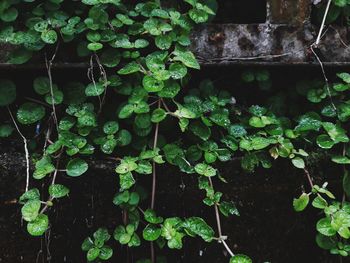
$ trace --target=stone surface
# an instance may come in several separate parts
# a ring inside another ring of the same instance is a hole
[[[250,62],[264,62],[289,64],[298,63],[316,63],[317,61],[311,50],[311,45],[315,42],[318,29],[310,25],[296,26],[265,23],[267,24],[251,24],[247,25],[227,24],[217,25],[213,24],[200,27],[193,33],[192,40],[192,48],[202,64],[212,65],[213,64],[230,64]],[[340,62],[342,64],[350,62],[350,48],[347,44],[347,29],[338,27],[330,27],[326,31],[319,45],[319,50],[315,50],[323,62],[332,63],[336,64]]]

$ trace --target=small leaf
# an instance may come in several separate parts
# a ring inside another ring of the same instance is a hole
[[[4,125],[0,125],[0,138],[2,138],[9,137],[12,133],[14,130],[13,126],[12,126],[8,124],[2,124]]]
[[[154,241],[158,239],[160,237],[161,233],[161,228],[158,227],[154,225],[150,224],[148,224],[143,231],[143,238],[147,241]]]
[[[49,190],[48,190],[50,195],[55,198],[60,198],[65,196],[69,194],[69,190],[66,186],[59,184],[49,185]]]
[[[8,80],[0,79],[0,107],[3,106],[7,106],[11,104],[15,100],[16,96],[16,87],[14,83],[12,81]]]
[[[42,106],[35,103],[29,102],[28,102],[21,105],[17,112],[17,117],[18,121],[22,124],[26,124],[27,125],[35,123],[42,119],[45,115],[45,108]]]
[[[79,158],[76,158],[69,161],[66,168],[67,170],[67,175],[74,177],[80,176],[88,170],[88,166],[87,162]]]
[[[103,44],[101,43],[89,43],[87,46],[88,50],[95,51],[97,51],[103,48]]]
[[[294,209],[296,212],[300,212],[304,210],[307,206],[309,202],[309,195],[305,193],[303,193],[298,199],[294,199],[293,201],[293,205]]]
[[[194,168],[197,173],[201,175],[203,175],[207,177],[211,177],[216,175],[216,169],[215,169],[211,166],[204,163],[199,163],[201,164],[197,164]]]
[[[240,254],[238,254],[236,255],[232,257],[231,256],[230,263],[252,263],[252,261],[248,256]]]
[[[215,233],[214,231],[202,218],[198,217],[192,217],[187,219],[186,219],[183,225],[187,230],[196,235],[200,236],[203,240],[207,242],[211,242],[213,239],[215,235]]]
[[[98,257],[100,253],[100,249],[96,247],[94,247],[90,249],[87,253],[87,260],[89,261],[93,261],[98,258]]]
[[[329,218],[321,218],[317,223],[316,228],[318,232],[326,236],[334,236],[336,234],[336,230],[333,229],[331,225],[331,219]]]
[[[30,235],[35,236],[39,236],[43,235],[48,228],[48,225],[49,223],[47,215],[43,214],[39,214],[35,220],[27,224],[27,230]]]
[[[33,87],[36,93],[38,93],[40,95],[44,95],[50,92],[50,82],[48,77],[39,77],[35,79],[34,78]]]
[[[328,205],[327,201],[323,198],[320,196],[318,196],[313,200],[312,205],[312,206],[316,208],[323,209],[327,207]]]
[[[135,61],[131,62],[123,67],[123,68],[118,71],[118,74],[125,75],[134,73],[139,71],[140,69],[139,63],[138,65]]]
[[[304,169],[305,167],[305,163],[303,159],[299,157],[294,157],[296,158],[292,159],[292,162],[295,167],[300,169]]]
[[[28,200],[24,205],[21,210],[22,216],[25,221],[30,221],[28,222],[35,220],[37,217],[38,216],[41,205],[41,204],[40,200]]]
[[[57,42],[58,36],[56,32],[57,31],[51,30],[47,30],[41,33],[41,38],[45,43],[49,44],[53,44]]]
[[[166,112],[162,109],[156,109],[152,112],[151,121],[154,123],[158,123],[165,119],[166,117]]]
[[[103,246],[100,251],[99,256],[99,258],[103,260],[107,260],[111,258],[113,254],[113,249],[108,246]]]

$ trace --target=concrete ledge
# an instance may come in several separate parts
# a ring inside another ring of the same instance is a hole
[[[196,55],[200,63],[204,66],[237,65],[318,65],[318,62],[310,47],[316,38],[318,28],[308,24],[302,26],[264,23],[266,24],[208,24],[204,26],[197,27],[192,34],[192,43],[191,48]],[[350,66],[350,47],[347,43],[349,38],[349,29],[345,27],[339,27],[331,26],[326,29],[322,39],[318,48],[314,49],[322,62],[329,66]],[[34,60],[24,65],[12,65],[5,63],[5,58],[11,47],[5,44],[0,44],[0,68],[7,68],[11,69],[24,68],[45,68],[44,61]],[[73,62],[65,62],[59,61],[53,66],[57,68],[88,68],[90,63]]]

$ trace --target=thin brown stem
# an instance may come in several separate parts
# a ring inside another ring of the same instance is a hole
[[[14,125],[18,133],[21,137],[23,139],[24,145],[25,154],[26,162],[26,182],[25,191],[26,193],[29,189],[30,171],[30,163],[29,156],[28,145],[26,137],[21,132],[9,107],[7,107],[7,109]]]
[[[313,188],[314,186],[311,176],[309,172],[305,167],[304,170],[304,171],[309,183],[310,187]]]
[[[153,160],[152,167],[152,184],[151,203],[151,209],[154,209],[155,203],[156,185],[156,164]],[[156,149],[157,147],[158,138],[159,130],[159,123],[156,124],[156,125],[154,137],[153,149]],[[152,241],[150,245],[151,251],[151,259],[152,263],[155,263],[155,255],[154,244]],[[159,100],[158,103],[158,108],[160,108],[161,104],[161,100]]]
[[[49,59],[48,61],[46,57],[46,65],[49,81],[50,89],[51,100],[53,116],[57,131],[58,131],[58,121],[56,111],[54,96],[53,86],[52,71],[51,73],[52,64],[55,58],[58,51],[59,46],[59,42],[57,45],[54,53],[50,60]]]
[[[216,202],[215,202],[214,206],[216,219],[218,232],[219,236],[220,239],[222,236],[222,230],[220,216],[218,206]],[[210,177],[208,177],[211,188],[213,188],[214,189],[212,181]]]
[[[216,219],[218,231],[219,239],[218,237],[218,242],[222,244],[230,255],[232,258],[234,255],[234,254],[225,241],[228,238],[222,234],[222,230],[220,216],[218,205],[219,204],[215,202],[214,206]],[[213,183],[211,178],[209,177],[208,177],[211,188],[214,189]]]
[[[322,21],[320,29],[315,43],[316,47],[318,46],[321,39],[322,34],[325,24],[328,13],[330,8],[330,3],[331,5],[332,0],[328,0],[328,1],[325,11]]]

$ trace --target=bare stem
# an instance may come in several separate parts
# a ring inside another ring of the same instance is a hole
[[[215,202],[214,206],[215,210],[215,213],[217,225],[219,237],[218,242],[223,244],[223,245],[227,251],[230,255],[232,258],[234,255],[234,254],[225,241],[225,240],[227,237],[222,234],[222,230],[220,216],[218,206],[219,205]],[[208,177],[210,185],[214,190],[212,179],[209,177]]]
[[[310,187],[313,188],[314,186],[314,184],[313,184],[311,176],[309,172],[305,167],[304,170],[304,171],[309,183]]]
[[[7,107],[9,114],[14,124],[17,131],[22,138],[24,143],[25,156],[26,160],[26,184],[25,191],[26,193],[29,189],[30,170],[29,154],[27,140],[25,136],[22,133],[19,128],[17,124],[9,107]]]
[[[216,202],[215,202],[214,206],[216,219],[218,231],[219,237],[220,239],[222,236],[222,230],[220,216],[218,206]],[[214,189],[212,181],[210,177],[208,177],[210,185],[213,189]]]
[[[152,179],[152,187],[151,204],[151,209],[154,209],[155,201],[156,183],[156,164],[153,160]],[[157,123],[156,126],[155,130],[154,139],[153,149],[156,149],[158,140],[159,128],[159,123]],[[161,102],[159,99],[158,104],[158,108],[160,108],[160,104]]]
[[[51,100],[53,116],[55,125],[56,125],[56,129],[58,130],[58,121],[56,112],[54,96],[53,85],[52,74],[51,72],[52,64],[55,58],[59,47],[59,42],[56,47],[55,52],[50,60],[49,59],[48,61],[46,57],[46,65],[49,81],[50,89]]]
[[[155,203],[156,185],[156,164],[153,160],[152,167],[152,184],[151,203],[151,209],[154,209]],[[156,124],[156,125],[154,137],[153,149],[156,149],[158,140],[159,128],[159,123]],[[152,241],[150,245],[151,251],[151,259],[152,263],[155,263],[155,255],[154,244]],[[158,103],[158,108],[160,108],[161,104],[161,100],[159,100]]]
[[[232,258],[234,255],[234,254],[227,244],[224,239],[221,239],[222,244],[223,244],[227,251],[230,255]]]
[[[318,46],[321,39],[322,34],[325,24],[328,13],[330,8],[330,3],[331,5],[332,0],[328,0],[328,1],[325,12],[323,18],[319,32],[315,44],[316,48]]]

